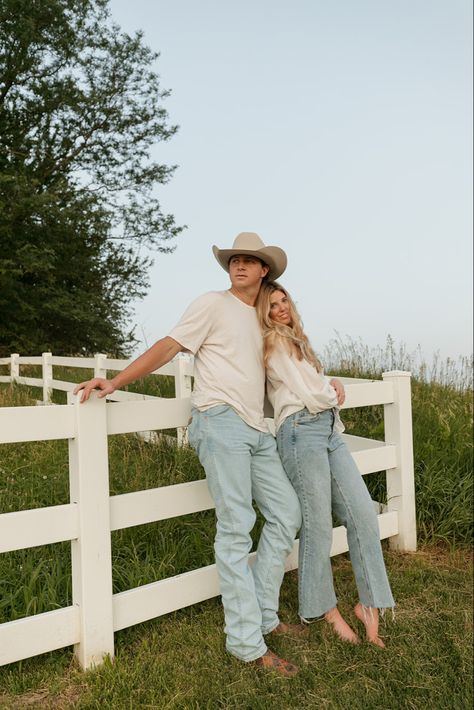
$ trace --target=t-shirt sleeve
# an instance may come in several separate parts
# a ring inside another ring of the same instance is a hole
[[[187,350],[195,354],[199,349],[208,336],[212,326],[212,321],[213,311],[215,307],[215,298],[217,294],[210,292],[199,297],[189,305],[179,321],[168,335],[180,344]]]

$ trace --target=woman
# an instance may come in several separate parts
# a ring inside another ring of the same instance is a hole
[[[377,646],[385,647],[378,633],[379,610],[395,606],[385,569],[374,507],[364,482],[340,434],[344,429],[337,409],[346,399],[341,381],[324,378],[322,367],[311,347],[294,304],[287,291],[276,282],[262,283],[257,303],[257,313],[263,334],[268,396],[274,408],[278,450],[285,469],[299,497],[303,515],[299,553],[299,611],[302,621],[324,617],[341,639],[354,643],[360,640],[339,612],[333,585],[330,552],[332,541],[332,511],[346,527],[350,554],[359,595],[359,602],[353,610],[365,627],[367,639]]]

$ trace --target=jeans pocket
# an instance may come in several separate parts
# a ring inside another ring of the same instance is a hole
[[[299,414],[295,419],[296,426],[297,425],[311,424],[317,421],[321,417],[321,413],[312,414],[306,410],[302,410]]]

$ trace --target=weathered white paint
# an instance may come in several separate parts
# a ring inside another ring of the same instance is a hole
[[[191,406],[189,398],[185,400],[158,398],[153,400],[117,402],[110,402],[107,419],[108,434],[128,433],[138,431],[172,428],[186,425],[189,419]]]
[[[72,392],[75,387],[77,383],[57,380],[53,379],[51,383],[53,390],[56,390],[68,392]]]
[[[122,402],[133,401],[156,400],[161,400],[161,398],[155,396],[132,392],[125,391],[121,390],[117,390],[106,397],[108,401],[113,401]]]
[[[6,664],[78,643],[80,639],[79,610],[75,605],[5,623],[0,625],[0,666]]]
[[[110,498],[111,529],[116,530],[141,524],[157,521],[214,508],[214,503],[211,497],[205,480],[200,480],[114,496]],[[346,440],[360,471],[363,475],[391,468],[396,465],[396,450],[394,446],[385,446],[383,442],[378,442],[360,437],[346,436]]]
[[[189,372],[189,360],[188,360],[181,357],[176,359],[175,391],[176,398],[181,399],[190,400],[192,392],[192,378]],[[188,443],[187,426],[177,428],[177,435],[178,445],[182,446]],[[186,422],[186,426],[188,424],[189,418]]]
[[[53,366],[62,366],[72,368],[89,369],[93,369],[95,366],[95,358],[68,357],[58,356],[53,356],[52,361]]]
[[[53,389],[52,388],[53,372],[52,357],[52,353],[46,352],[42,354],[42,371],[43,385],[42,383],[43,391],[43,404],[50,404],[52,396]]]
[[[110,497],[110,507],[111,529],[116,530],[141,524],[170,518],[214,508],[214,503],[209,493],[206,480],[200,480],[118,495]]]
[[[74,504],[61,505],[0,514],[0,553],[70,540],[78,537],[78,506]]]
[[[114,617],[114,632],[157,617],[219,595],[218,577],[215,564],[203,568],[145,585],[114,595],[113,599]],[[385,513],[378,516],[381,540],[397,533],[397,515],[393,513]],[[348,550],[346,531],[341,525],[333,530],[333,541],[330,555],[335,556]],[[286,572],[297,568],[299,544],[297,540],[285,564]],[[255,558],[255,552],[248,556],[251,564]]]
[[[370,405],[385,404],[389,403],[393,401],[393,387],[390,381],[374,381],[370,382],[350,384],[345,387],[346,393],[345,403],[341,409],[345,409],[366,406]]]
[[[10,363],[10,374],[12,382],[16,381],[19,376],[19,361],[20,355],[17,353],[13,353],[15,354],[11,354]]]
[[[367,438],[344,434],[342,436],[350,451],[362,475],[386,470],[396,466],[396,448],[392,445],[388,445],[384,442],[373,440]]]
[[[107,367],[106,365],[107,355],[102,353],[98,353],[95,355],[94,374],[94,378],[107,378]]]
[[[41,440],[49,440],[70,438],[75,436],[75,424],[73,408],[65,405],[45,408],[34,406],[4,408],[0,406],[0,443],[10,443]]]
[[[113,656],[114,650],[112,611],[112,582],[108,463],[106,402],[92,393],[87,405],[80,405],[77,400],[72,406],[76,421],[76,437],[69,441],[70,488],[71,503],[78,505],[79,535],[71,544],[73,592],[73,603],[79,607],[80,627],[80,641],[74,649],[81,666],[86,668],[100,663],[105,655]]]
[[[393,385],[394,393],[394,400],[384,408],[385,440],[396,447],[397,455],[397,465],[387,472],[387,493],[388,509],[397,512],[399,523],[399,534],[391,539],[390,544],[394,549],[409,551],[415,551],[417,546],[416,531],[415,489],[411,401],[410,372],[392,371],[383,374],[384,381],[388,381]]]
[[[43,387],[43,379],[41,378],[19,376],[14,379],[16,384],[21,384],[29,386],[38,387]]]
[[[21,365],[41,365],[42,363],[42,356],[35,356],[31,357],[27,356],[19,356],[18,359],[18,363]]]

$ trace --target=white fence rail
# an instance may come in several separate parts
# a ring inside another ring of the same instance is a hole
[[[116,594],[112,594],[111,531],[214,508],[206,482],[201,480],[109,497],[107,438],[110,434],[177,428],[179,441],[183,444],[190,411],[192,361],[179,357],[155,373],[172,375],[175,379],[175,399],[166,399],[115,391],[110,405],[94,395],[82,406],[71,393],[75,383],[53,379],[53,366],[92,368],[97,375],[105,376],[108,369],[122,370],[129,361],[109,359],[101,353],[94,358],[64,358],[45,353],[40,357],[21,357],[17,354],[0,360],[0,366],[10,366],[10,374],[0,376],[0,382],[14,382],[42,387],[44,404],[50,404],[52,389],[68,391],[68,403],[64,405],[0,408],[0,444],[38,440],[69,439],[70,504],[0,514],[0,553],[63,541],[71,541],[73,604],[68,607],[0,624],[0,665],[74,644],[79,663],[85,668],[101,663],[105,655],[114,653],[114,632],[215,596],[219,593],[215,564]],[[400,550],[416,550],[416,535],[410,383],[409,372],[384,372],[382,381],[345,380],[347,408],[384,404],[385,420],[385,442],[347,435],[343,435],[362,475],[385,470],[387,474],[387,506],[376,503],[381,539],[389,537],[391,546]],[[345,527],[334,528],[331,555],[348,550]],[[42,378],[21,377],[21,365],[42,365]],[[288,570],[297,567],[297,541],[286,564]]]

